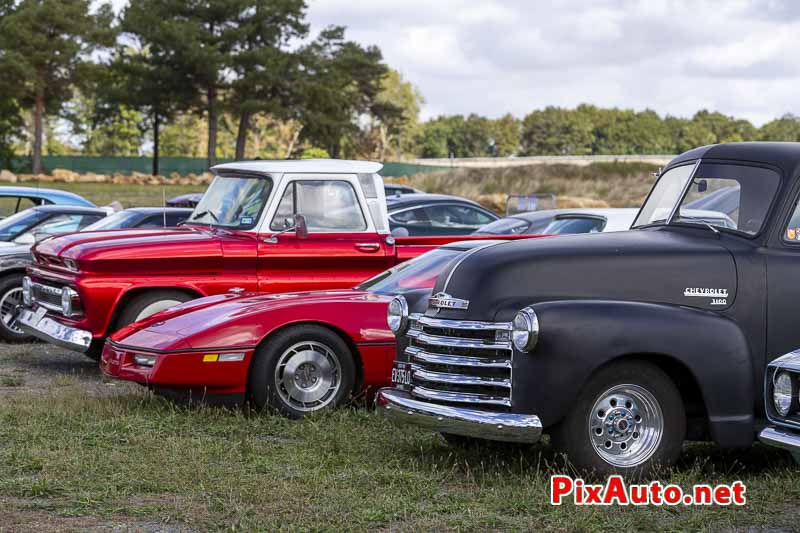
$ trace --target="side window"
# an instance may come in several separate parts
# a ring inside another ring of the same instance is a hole
[[[20,197],[11,196],[7,197],[0,197],[0,218],[4,218],[31,207],[38,205],[40,205],[39,202],[27,197]]]
[[[391,215],[392,219],[399,223],[406,224],[419,225],[430,224],[431,221],[425,208],[418,208],[399,212]]]
[[[292,182],[286,189],[270,226],[272,231],[279,231],[293,225],[293,214],[302,214],[305,218],[309,232],[364,231],[368,226],[354,189],[349,182],[337,180],[305,180]]]
[[[160,214],[156,215],[151,215],[146,218],[135,226],[138,228],[144,229],[148,229],[159,228],[164,227],[164,214]],[[166,220],[169,222],[169,219]]]
[[[40,234],[47,236],[79,231],[83,227],[101,218],[102,217],[76,214],[70,215],[65,215],[61,214],[50,218],[39,224],[30,230],[29,233]]]
[[[795,242],[800,242],[800,199],[798,202],[793,212],[783,236],[784,241]]]
[[[175,227],[186,220],[189,216],[189,214],[177,214],[173,213],[167,215],[167,223],[169,227]]]
[[[434,226],[441,227],[445,226],[448,227],[477,228],[493,220],[479,210],[467,206],[447,205],[437,205],[426,208],[427,213]]]

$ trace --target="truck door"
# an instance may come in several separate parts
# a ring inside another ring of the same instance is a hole
[[[392,266],[394,259],[389,253],[384,237],[378,234],[366,212],[366,202],[355,175],[290,175],[283,181],[279,204],[267,218],[267,222],[259,236],[258,257],[259,290],[263,292],[280,292],[348,288]],[[293,226],[294,214],[304,215],[308,231],[308,239],[300,239],[293,230],[279,235],[275,234]]]
[[[778,220],[781,232],[772,242],[768,250],[767,261],[768,338],[767,349],[767,361],[791,351],[800,348],[800,326],[798,322],[796,310],[800,297],[800,228],[800,203],[796,203],[787,221]]]

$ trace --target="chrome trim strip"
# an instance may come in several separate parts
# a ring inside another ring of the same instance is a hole
[[[501,360],[485,359],[476,357],[447,355],[431,353],[427,352],[415,347],[409,347],[404,351],[411,359],[425,363],[473,368],[494,369],[510,369],[512,366],[511,360]]]
[[[26,333],[49,343],[79,352],[85,352],[89,350],[92,340],[92,333],[89,331],[82,330],[64,325],[46,316],[37,321],[35,319],[35,314],[31,309],[23,308],[19,313],[17,320],[18,326]]]
[[[510,398],[473,393],[441,391],[419,386],[413,386],[410,392],[412,396],[434,401],[460,403],[480,404],[510,407],[511,403]]]
[[[542,426],[539,416],[510,413],[489,412],[473,409],[432,404],[413,399],[408,393],[390,388],[383,388],[378,391],[377,402],[379,413],[392,422],[399,425],[411,425],[435,431],[490,440],[524,443],[535,443],[541,438]]]
[[[477,252],[496,245],[505,244],[504,242],[496,242],[477,247],[464,253],[461,257],[457,259],[455,264],[448,274],[448,275],[440,292],[446,292],[453,275],[455,271],[466,259]]]
[[[768,427],[761,431],[758,437],[761,442],[765,444],[800,454],[800,433],[788,431],[772,427]]]
[[[509,322],[490,322],[441,319],[424,316],[420,316],[419,321],[422,325],[426,325],[432,327],[451,329],[476,330],[512,330],[512,324]]]
[[[412,364],[413,373],[412,374],[414,378],[433,383],[449,384],[463,386],[476,386],[499,387],[509,389],[511,388],[511,383],[509,379],[505,378],[499,378],[483,377],[452,373],[446,373],[430,371]]]
[[[686,184],[677,200],[675,205],[672,210],[668,218],[665,223],[665,225],[671,224],[681,205],[691,185],[697,171],[702,161],[702,158],[699,158],[696,162],[688,179]]]
[[[447,337],[431,335],[415,330],[408,330],[407,336],[416,340],[421,343],[436,346],[467,348],[484,349],[511,350],[511,342],[501,343],[489,343],[479,339],[469,339],[454,337]]]

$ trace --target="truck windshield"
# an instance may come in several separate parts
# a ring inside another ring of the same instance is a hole
[[[637,217],[634,228],[654,224],[683,224],[711,226],[752,236],[758,234],[763,226],[780,184],[780,175],[769,169],[743,165],[702,163],[692,175],[696,165],[685,165],[671,169],[662,176],[654,187],[650,196]]]
[[[438,276],[451,261],[464,251],[454,249],[440,248],[426,253],[413,259],[400,264],[373,277],[361,283],[354,289],[385,295],[396,295],[416,289],[433,287]]]
[[[252,229],[257,223],[271,191],[272,182],[269,178],[261,177],[223,176],[218,175],[212,182],[186,223],[217,226],[243,230]]]

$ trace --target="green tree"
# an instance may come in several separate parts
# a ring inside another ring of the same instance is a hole
[[[583,113],[555,107],[548,107],[542,110],[536,110],[527,115],[523,120],[522,125],[521,145],[523,155],[584,155],[591,154],[594,137],[592,124]]]
[[[424,99],[418,89],[409,82],[405,80],[400,72],[390,69],[381,80],[380,91],[377,95],[372,110],[380,134],[380,145],[378,157],[381,161],[386,159],[386,152],[391,144],[395,145],[398,159],[402,157],[404,139],[410,146],[418,128],[418,118],[420,110],[420,106],[424,103]]]
[[[295,85],[297,104],[294,108],[294,118],[304,125],[300,136],[315,146],[324,148],[334,157],[340,157],[348,144],[347,137],[355,137],[359,135],[358,117],[365,115],[377,115],[377,97],[381,89],[381,81],[388,71],[379,49],[374,46],[364,47],[357,43],[345,40],[345,31],[343,27],[331,27],[322,31],[318,37],[298,51],[304,75],[297,80]]]
[[[109,4],[103,2],[91,12],[89,0],[25,0],[15,3],[6,0],[0,8],[0,69],[3,73],[1,85],[6,95],[13,96],[26,108],[32,109],[34,134],[33,138],[32,169],[34,173],[42,173],[43,122],[45,115],[54,115],[60,112],[64,104],[70,99],[72,91],[84,67],[91,62],[91,54],[100,47],[113,45],[114,32],[112,28],[113,14]]]
[[[507,114],[494,120],[491,125],[493,141],[493,155],[500,157],[508,157],[516,154],[519,148],[521,133],[520,121],[510,114]]]
[[[238,115],[235,156],[238,160],[244,158],[251,118],[258,113],[270,114],[275,117],[292,117],[291,107],[298,103],[296,81],[303,73],[298,68],[300,63],[297,54],[288,48],[292,41],[307,36],[308,26],[303,21],[306,7],[305,0],[282,0],[266,2],[260,1],[249,2],[245,16],[239,18],[237,44],[233,47],[232,66],[237,75],[232,84],[233,93],[228,106]]]
[[[800,117],[790,114],[785,114],[780,118],[769,122],[763,125],[758,133],[759,140],[768,141],[790,141],[795,142],[800,141]]]

